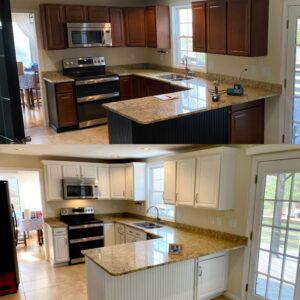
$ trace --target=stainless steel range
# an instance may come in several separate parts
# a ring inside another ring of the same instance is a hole
[[[60,219],[68,225],[69,249],[70,260],[70,264],[74,264],[84,262],[84,257],[81,251],[83,250],[102,247],[104,246],[104,238],[103,221],[96,219],[94,215],[94,209],[91,207],[79,208],[62,208],[60,211]]]
[[[63,60],[63,73],[68,76],[74,78],[79,122],[79,128],[83,128],[107,123],[106,111],[101,104],[114,102],[119,100],[120,92],[119,75],[106,71],[106,65],[104,57],[89,57],[87,58],[75,58]]]

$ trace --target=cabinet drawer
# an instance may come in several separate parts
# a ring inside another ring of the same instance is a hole
[[[131,235],[137,238],[141,239],[145,238],[144,239],[146,238],[146,233],[140,230],[137,230],[132,228],[128,226],[126,226],[126,235]]]
[[[54,228],[53,231],[54,236],[60,236],[67,235],[67,228]]]
[[[57,94],[68,93],[73,93],[73,83],[59,83],[61,84],[56,84],[56,92]]]

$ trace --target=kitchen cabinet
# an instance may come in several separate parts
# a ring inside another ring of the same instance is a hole
[[[164,190],[163,197],[164,203],[169,204],[175,204],[176,200],[176,161],[167,161],[169,162],[164,162]]]
[[[125,36],[124,19],[123,8],[113,7],[115,8],[110,8],[109,13],[110,11],[110,17],[111,27],[112,33],[111,31],[112,37],[112,42],[114,47],[121,47],[125,46]]]
[[[227,34],[226,30],[227,22],[226,18],[227,14],[227,5],[226,0],[217,0],[213,1],[208,1],[206,5],[207,23],[206,33],[207,35],[207,52],[210,53],[222,54],[226,54],[226,40]]]
[[[84,166],[68,164],[67,165],[63,165],[63,177],[69,177],[86,178],[90,178],[97,179],[98,175],[97,174],[97,167],[91,166]]]
[[[219,210],[229,210],[234,208],[234,200],[236,168],[236,161],[237,149],[221,147],[216,149],[213,153],[205,152],[197,157],[197,170],[196,177],[195,200],[195,207]]]
[[[185,159],[177,161],[177,171],[176,194],[176,204],[180,205],[184,205],[193,206],[194,204],[195,181],[196,160],[193,158],[189,158],[191,159]]]
[[[207,48],[206,41],[206,3],[204,2],[194,2],[192,3],[193,25],[193,50],[196,52],[206,52]]]
[[[126,199],[132,200],[135,201],[145,201],[146,199],[146,164],[144,163],[132,163],[126,166],[125,177],[125,195]]]
[[[133,77],[131,76],[120,76],[120,100],[125,100],[132,99],[134,98],[133,91]]]
[[[235,144],[264,144],[264,100],[260,100],[254,102],[232,106],[230,113],[230,143]]]
[[[46,81],[46,88],[47,100],[49,116],[49,120],[50,126],[58,132],[61,132],[70,129],[74,129],[78,128],[77,107],[75,96],[73,83],[51,83]]]
[[[127,243],[131,243],[139,241],[143,241],[147,239],[147,235],[144,231],[135,229],[129,226],[125,226],[126,239],[125,237],[126,244]]]
[[[63,168],[63,177],[71,177],[75,178],[75,177],[79,178],[81,177],[80,166],[78,165],[65,165],[61,168]]]
[[[125,188],[126,183],[125,172],[125,166],[121,165],[117,166],[110,166],[110,191],[111,199],[126,199],[125,191],[126,187]]]
[[[209,257],[202,257],[198,259],[197,268],[198,268],[196,281],[197,283],[197,300],[207,299],[211,299],[216,297],[222,293],[227,290],[228,268],[228,254],[224,253],[220,253],[220,254],[208,256]]]
[[[63,193],[62,188],[62,177],[63,179],[62,170],[62,166],[59,164],[48,164],[50,165],[46,165],[44,169],[45,173],[45,180],[46,200],[49,201],[58,201],[63,200],[62,197]]]
[[[88,18],[89,22],[105,23],[109,23],[110,21],[109,7],[95,6],[89,6],[87,7],[88,13]]]
[[[115,224],[113,223],[105,223],[104,226],[104,245],[105,247],[115,245]]]
[[[154,48],[171,48],[170,41],[170,14],[168,6],[152,6],[146,8],[145,12],[146,34],[146,43],[147,47]]]
[[[98,172],[97,167],[91,166],[81,166],[81,177],[86,178],[98,179]]]
[[[126,236],[125,229],[125,225],[117,223],[115,225],[115,244],[125,244],[126,242]]]
[[[110,199],[110,184],[109,169],[109,165],[103,165],[99,167],[98,168],[98,177],[99,195],[99,199]]]
[[[42,26],[42,32],[44,48],[47,50],[55,50],[64,49],[67,47],[65,19],[65,9],[63,5],[55,4],[44,4],[40,6],[40,11]]]
[[[88,11],[86,6],[74,5],[67,5],[66,7],[65,5],[66,21],[67,22],[87,22],[88,20]]]
[[[228,49],[227,53],[230,55],[247,56],[266,56],[268,51],[268,31],[269,9],[269,0],[227,0],[228,10],[228,15],[227,20],[228,24],[227,31],[227,39]]]
[[[68,240],[67,227],[63,227],[53,228],[48,225],[47,226],[48,243],[49,251],[50,264],[55,265],[68,264],[69,262],[69,253]]]
[[[145,9],[142,7],[127,7],[129,8],[124,8],[124,12],[126,39],[126,45],[132,47],[145,47],[146,45],[145,26]]]

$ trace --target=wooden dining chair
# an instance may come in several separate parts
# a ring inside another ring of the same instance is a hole
[[[19,76],[25,75],[24,74],[24,67],[23,62],[17,62],[18,77]],[[20,94],[21,102],[23,109],[25,106],[25,99],[24,90],[22,89],[20,89]]]
[[[31,94],[33,105],[34,106],[36,100],[37,107],[40,108],[41,101],[41,94],[39,78],[39,72],[40,71],[36,70],[34,72],[34,86],[31,90]]]

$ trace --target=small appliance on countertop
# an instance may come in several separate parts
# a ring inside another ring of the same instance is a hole
[[[81,251],[89,249],[98,248],[104,246],[104,236],[103,221],[95,218],[94,211],[94,207],[80,207],[78,208],[61,208],[60,213],[60,220],[67,224],[68,228],[69,250],[70,260],[70,264],[81,263],[85,261],[83,255]]]
[[[120,96],[120,90],[119,75],[106,70],[105,57],[87,57],[85,58],[72,58],[63,60],[63,74],[72,78],[75,80],[75,90],[79,123],[79,128],[84,128],[107,123],[107,116],[106,109],[102,106],[104,103],[108,103],[118,101]]]

